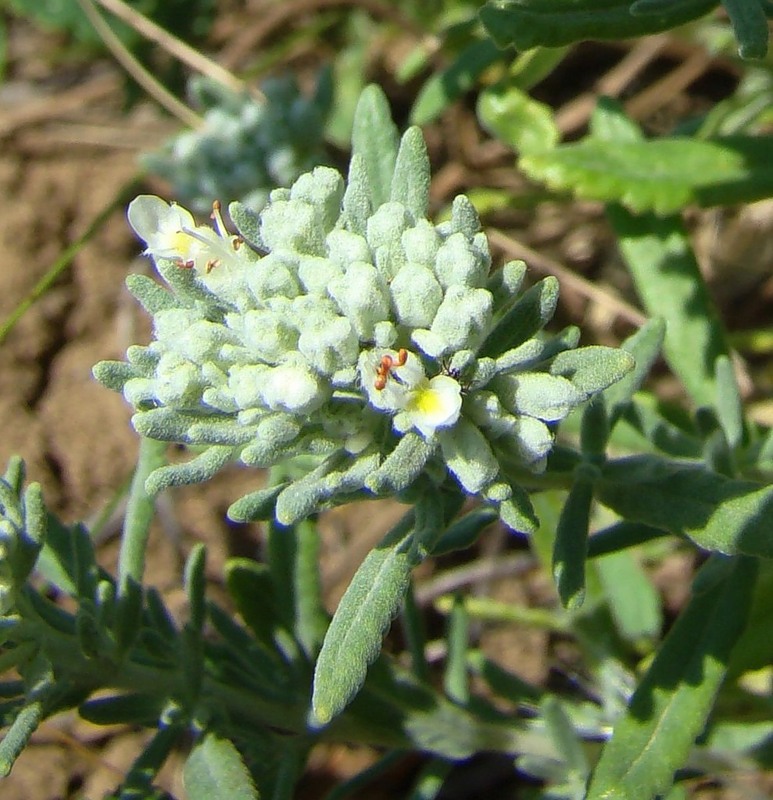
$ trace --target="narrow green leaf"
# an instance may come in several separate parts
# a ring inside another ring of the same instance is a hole
[[[447,69],[433,74],[420,90],[411,111],[410,120],[414,125],[425,125],[435,120],[445,109],[466,92],[472,89],[481,73],[494,63],[503,59],[503,53],[489,38],[470,44],[462,51]]]
[[[745,429],[742,402],[737,384],[731,359],[727,356],[720,356],[715,363],[715,375],[717,390],[716,406],[718,419],[730,448],[734,448],[740,445],[745,436]]]
[[[402,138],[398,149],[391,188],[390,199],[401,203],[418,219],[426,217],[429,201],[430,175],[430,165],[425,141],[421,130],[415,126],[408,129]]]
[[[233,522],[248,522],[256,520],[266,520],[274,517],[277,497],[290,483],[284,482],[243,496],[228,508],[227,515]]]
[[[197,543],[192,549],[186,561],[184,573],[184,583],[189,605],[189,626],[194,630],[200,633],[203,628],[206,613],[205,604],[206,578],[206,549],[202,543]]]
[[[42,702],[32,702],[20,711],[0,742],[0,778],[8,775],[16,760],[28,743],[41,721],[43,716]]]
[[[574,728],[569,717],[558,699],[552,695],[546,695],[540,703],[540,710],[547,732],[570,772],[574,773],[577,777],[586,778],[590,770],[589,763],[584,751],[580,737]]]
[[[296,550],[293,568],[295,616],[294,634],[308,656],[313,658],[319,650],[328,625],[328,618],[322,602],[322,592],[319,568],[319,533],[314,522],[307,520],[295,525]]]
[[[514,45],[518,50],[527,50],[537,46],[556,47],[587,39],[626,39],[671,29],[704,15],[717,6],[717,0],[683,0],[672,2],[658,14],[635,17],[629,13],[630,0],[585,0],[568,4],[563,0],[489,0],[478,12],[488,32],[500,46]]]
[[[622,521],[596,532],[589,538],[587,558],[592,559],[642,544],[667,535],[666,531],[639,523]]]
[[[688,537],[701,547],[727,554],[743,554],[773,559],[773,539],[770,535],[769,521],[773,512],[773,487],[763,487],[748,481],[734,480],[690,464],[669,461],[653,456],[637,456],[609,462],[602,467],[602,477],[594,484],[597,499],[626,519]]]
[[[137,692],[128,692],[123,694],[100,697],[88,700],[79,706],[78,713],[84,719],[96,725],[109,725],[120,724],[139,725],[145,727],[152,727],[158,722],[163,706],[163,702],[158,695],[154,695]]]
[[[582,604],[585,594],[585,562],[587,555],[587,545],[590,510],[593,494],[592,485],[583,481],[577,481],[571,488],[559,518],[553,552],[553,574],[561,601],[565,608],[574,609]]]
[[[370,85],[363,90],[356,109],[352,134],[352,152],[362,158],[368,185],[371,207],[373,211],[389,200],[397,152],[398,139],[397,130],[392,120],[387,98],[382,90],[376,85]]]
[[[725,330],[707,289],[680,217],[658,218],[652,215],[633,216],[619,206],[607,208],[609,218],[620,240],[620,247],[644,307],[650,315],[662,317],[667,322],[664,350],[669,365],[681,380],[696,405],[713,406],[716,396],[714,365],[717,358],[729,352]]]
[[[603,396],[607,408],[611,426],[613,426],[627,405],[641,386],[655,361],[659,357],[666,331],[665,321],[658,316],[647,321],[640,329],[621,344],[621,348],[630,354],[634,360],[634,367],[628,374],[606,389]]]
[[[172,308],[178,307],[179,303],[172,293],[165,289],[154,280],[142,274],[133,274],[126,277],[126,286],[130,293],[137,299],[148,314],[152,316],[159,311]]]
[[[594,565],[603,588],[615,626],[623,638],[634,645],[639,645],[648,641],[654,641],[660,634],[662,623],[662,612],[660,596],[630,551],[625,550],[595,559]]]
[[[466,514],[456,521],[445,530],[432,549],[432,555],[439,556],[458,550],[466,549],[475,543],[483,530],[498,518],[497,512],[489,508],[478,508]]]
[[[462,598],[457,596],[454,600],[447,624],[447,654],[443,680],[443,684],[446,695],[452,700],[462,705],[468,704],[470,697],[469,679],[467,672],[467,650],[469,643],[469,618]]]
[[[236,747],[227,739],[221,738],[211,732],[206,734],[193,749],[185,764],[183,775],[184,785],[190,800],[259,800],[259,795]]]
[[[701,732],[725,673],[729,654],[743,628],[755,580],[756,565],[752,559],[739,558],[722,581],[705,591],[694,596],[669,633],[650,668],[635,691],[625,715],[619,720],[595,770],[588,792],[588,800],[648,800],[667,790],[677,769],[683,765],[697,735]]]
[[[634,364],[634,359],[629,353],[621,349],[599,346],[588,346],[577,349],[561,351],[554,359],[550,366],[550,374],[566,377],[571,381],[572,385],[588,398],[613,384],[632,371]]]
[[[745,59],[762,59],[766,56],[769,42],[769,33],[768,22],[762,0],[720,0],[729,17],[739,46],[738,51],[740,56]]]
[[[440,793],[447,778],[453,767],[453,762],[443,759],[435,758],[423,767],[410,794],[406,796],[406,800],[434,800]]]
[[[500,318],[479,349],[478,357],[495,357],[521,344],[538,332],[552,318],[559,297],[559,284],[555,277],[549,276],[536,284],[524,293]]]
[[[347,705],[363,684],[368,666],[378,654],[384,632],[395,614],[408,585],[411,570],[415,565],[413,542],[414,515],[410,512],[387,535],[378,546],[371,551],[360,566],[341,600],[326,634],[315,668],[312,702],[313,712],[318,724],[326,724]]]
[[[233,459],[238,449],[233,447],[225,446],[211,446],[188,462],[161,467],[150,474],[145,484],[146,491],[150,496],[155,495],[170,487],[200,483],[210,479]]]
[[[497,138],[521,154],[542,152],[556,146],[560,137],[550,107],[531,98],[525,91],[509,84],[498,84],[483,91],[478,98],[477,113],[483,126]]]

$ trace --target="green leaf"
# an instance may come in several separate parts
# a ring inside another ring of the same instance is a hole
[[[704,282],[680,217],[658,218],[652,215],[635,216],[618,206],[610,206],[606,211],[620,242],[620,247],[644,307],[650,315],[662,317],[666,323],[664,347],[665,356],[670,366],[684,384],[694,403],[700,406],[713,406],[716,399],[714,368],[717,357],[729,354],[725,330]]]
[[[327,632],[315,667],[312,706],[314,716],[319,724],[326,724],[347,705],[363,684],[368,666],[378,655],[385,630],[390,623],[407,588],[411,571],[417,561],[413,545],[414,514],[409,513],[391,530],[378,546],[371,551],[358,569],[337,608]]]
[[[594,564],[604,591],[615,626],[624,639],[636,646],[647,640],[654,641],[660,634],[662,623],[662,612],[660,596],[631,552],[626,550],[610,554],[595,560]]]
[[[479,349],[478,357],[495,357],[523,343],[544,327],[554,314],[559,294],[559,284],[555,277],[549,276],[536,284],[524,293],[500,318]]]
[[[503,52],[489,39],[470,43],[457,57],[449,67],[442,71],[434,73],[419,92],[411,111],[410,119],[413,124],[426,125],[433,121],[452,103],[475,85],[476,81],[483,71],[496,62],[503,59]]]
[[[266,520],[274,517],[277,497],[290,483],[283,482],[245,495],[231,505],[227,511],[228,518],[235,522],[248,522],[256,520]]]
[[[612,147],[608,140],[590,137],[578,143],[567,144],[547,151],[527,151],[520,160],[518,165],[533,180],[546,183],[552,190],[572,192],[578,198],[619,203],[634,212],[654,212],[660,215],[675,213],[687,205],[696,204],[703,207],[751,202],[769,197],[773,192],[773,168],[769,155],[773,146],[773,136],[734,136],[703,139],[674,137],[643,141],[616,141]]]
[[[134,692],[127,692],[119,695],[104,696],[88,700],[79,706],[78,713],[84,719],[96,725],[109,725],[120,724],[139,725],[145,727],[152,727],[157,723],[163,708],[163,700],[157,695]]]
[[[583,481],[578,481],[572,486],[561,513],[556,530],[552,562],[553,574],[561,601],[565,608],[574,609],[582,605],[585,595],[585,563],[587,555],[588,528],[591,504],[593,497],[592,485]]]
[[[489,33],[500,46],[513,45],[519,50],[526,50],[540,45],[551,47],[560,46],[586,39],[625,39],[671,29],[704,15],[717,6],[717,0],[677,0],[657,14],[635,17],[628,11],[632,0],[577,0],[569,4],[564,0],[488,0],[479,13],[482,21]]]
[[[41,702],[35,701],[24,707],[18,714],[0,742],[0,778],[7,776],[16,760],[28,743],[43,718],[43,707]]]
[[[206,580],[206,549],[202,543],[197,543],[192,549],[186,561],[184,572],[184,583],[189,605],[189,626],[198,633],[202,631],[206,615],[205,602]]]
[[[356,109],[352,134],[352,152],[362,158],[366,177],[372,211],[389,200],[397,153],[398,137],[385,94],[378,86],[370,85],[363,90]]]
[[[152,472],[145,484],[146,491],[150,496],[155,495],[170,487],[204,482],[212,477],[232,460],[238,449],[230,446],[211,446],[199,455],[187,462],[162,467]]]
[[[764,8],[764,0],[720,0],[729,17],[739,46],[738,50],[741,57],[747,59],[762,59],[766,56],[769,42],[769,33],[768,22]]]
[[[620,415],[643,383],[655,361],[659,357],[665,335],[666,327],[663,319],[657,317],[647,321],[640,329],[621,344],[621,349],[631,354],[634,360],[634,367],[628,374],[606,389],[603,396],[606,405],[611,427],[615,424]]]
[[[483,530],[499,518],[497,512],[492,509],[483,507],[469,512],[456,521],[445,530],[432,549],[432,556],[438,556],[464,549],[473,545]]]
[[[740,558],[729,564],[723,579],[702,592],[696,593],[669,633],[655,659],[633,695],[626,713],[616,724],[612,737],[603,750],[589,787],[587,800],[646,800],[654,798],[670,787],[675,770],[683,765],[696,736],[701,732],[725,673],[729,654],[743,628],[755,580],[756,566],[752,559]],[[716,568],[713,558],[703,570]]]
[[[590,346],[561,352],[554,358],[550,368],[551,375],[567,377],[575,388],[587,398],[605,389],[627,375],[634,367],[634,359],[629,353],[621,349],[599,346]]]
[[[728,554],[744,554],[773,559],[773,539],[770,535],[769,521],[773,512],[773,487],[763,487],[748,481],[734,480],[690,464],[669,461],[653,456],[636,456],[608,462],[601,468],[602,476],[595,484],[595,493],[598,500],[626,519],[669,531],[674,534],[687,536],[702,548]]]
[[[430,175],[430,165],[425,140],[419,127],[410,127],[402,137],[397,154],[390,196],[390,200],[402,203],[417,220],[426,217],[429,201]]]
[[[533,99],[523,90],[507,84],[499,84],[484,90],[480,95],[477,107],[477,114],[483,126],[497,138],[521,154],[536,153],[556,147],[560,137],[550,107]]]
[[[210,732],[205,735],[193,749],[185,764],[183,775],[184,785],[190,800],[259,800],[259,795],[236,747],[227,739],[221,738]]]
[[[737,384],[731,359],[727,356],[720,356],[717,360],[715,366],[715,375],[717,390],[716,406],[718,419],[727,441],[731,448],[739,446],[745,437],[745,428],[742,402]]]

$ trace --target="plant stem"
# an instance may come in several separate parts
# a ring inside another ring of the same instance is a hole
[[[152,471],[165,464],[167,443],[141,437],[137,465],[129,493],[123,529],[118,568],[118,578],[119,594],[123,592],[127,580],[131,580],[140,586],[143,577],[145,562],[145,553],[150,525],[154,514],[154,499],[145,491],[145,482]]]

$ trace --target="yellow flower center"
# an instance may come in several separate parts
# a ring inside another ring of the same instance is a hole
[[[432,389],[427,382],[413,391],[407,404],[407,410],[412,413],[417,413],[427,415],[434,415],[443,410],[443,400],[439,393]]]

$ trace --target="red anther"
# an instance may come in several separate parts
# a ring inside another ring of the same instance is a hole
[[[398,366],[402,366],[406,364],[408,355],[408,351],[404,348],[401,348],[398,352],[397,362],[396,362]]]
[[[394,363],[394,359],[389,355],[383,355],[380,362],[380,371],[384,372],[388,372],[392,367]]]
[[[380,391],[384,389],[386,385],[387,381],[386,375],[379,373],[376,378],[374,385],[375,388]]]
[[[179,268],[184,269],[193,269],[195,265],[194,260],[187,260],[179,259],[175,261],[175,265]]]

